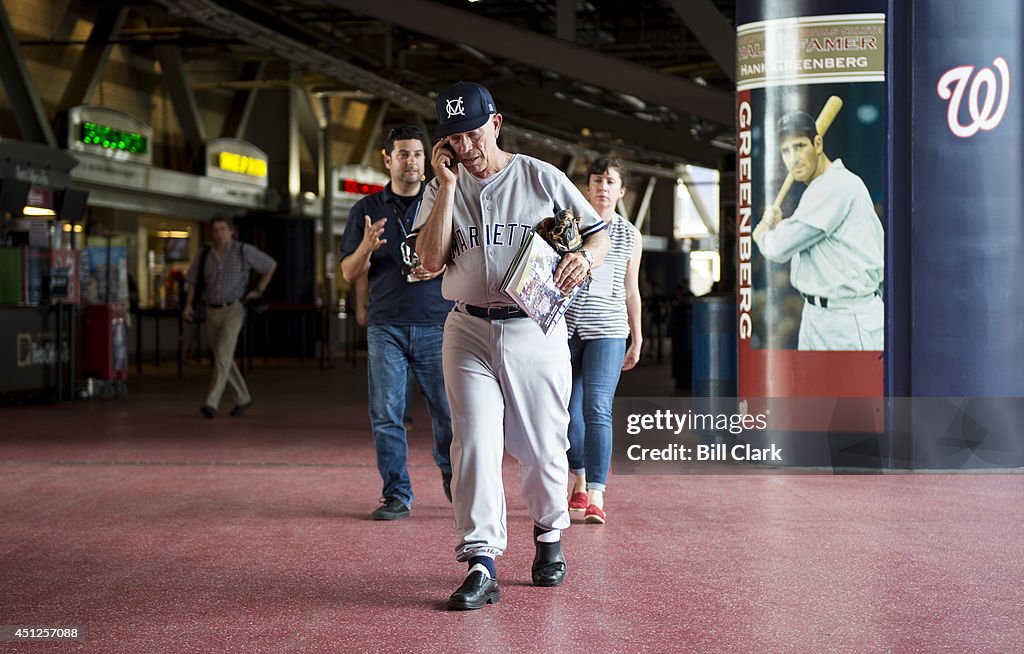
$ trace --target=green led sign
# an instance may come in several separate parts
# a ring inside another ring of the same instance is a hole
[[[147,138],[141,134],[129,132],[110,127],[89,122],[82,122],[80,138],[83,143],[91,145],[96,145],[107,149],[123,151],[136,154],[146,154],[148,150]]]

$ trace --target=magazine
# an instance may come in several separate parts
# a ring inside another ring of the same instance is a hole
[[[561,258],[546,241],[535,233],[531,233],[525,241],[511,264],[501,285],[501,290],[539,325],[548,336],[584,286],[582,282],[572,289],[569,294],[563,294],[553,281],[553,276]]]

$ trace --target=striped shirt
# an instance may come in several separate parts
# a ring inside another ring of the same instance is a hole
[[[250,271],[254,269],[261,275],[266,273],[274,262],[273,258],[252,245],[233,240],[227,246],[219,261],[216,255],[216,246],[211,245],[204,264],[205,281],[204,302],[211,304],[224,304],[241,300],[247,291],[250,278]],[[199,262],[202,257],[201,252],[190,267],[186,277],[189,285],[195,285],[199,272]]]
[[[612,218],[608,231],[611,242],[611,248],[602,265],[593,269],[589,288],[582,292],[570,306],[565,316],[570,337],[577,334],[583,341],[601,338],[625,338],[630,334],[626,308],[624,279],[628,262],[632,254],[637,231],[626,219],[616,213]]]

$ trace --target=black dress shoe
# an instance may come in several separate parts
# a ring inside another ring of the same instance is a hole
[[[231,411],[230,414],[232,417],[239,417],[243,415],[253,404],[252,399],[248,402],[243,404],[236,405]]]
[[[200,408],[200,412],[205,418],[211,419],[215,417],[216,412],[215,408],[209,405],[202,405]]]
[[[535,528],[535,538],[536,552],[532,567],[532,580],[535,586],[551,587],[560,585],[565,580],[566,570],[566,562],[562,551],[561,542],[548,543],[536,541],[537,530]]]
[[[487,573],[477,570],[468,575],[461,586],[451,595],[448,601],[448,609],[461,610],[471,610],[483,608],[488,603],[497,604],[500,600],[500,593],[497,580],[489,577]]]
[[[442,477],[444,493],[450,504],[452,501],[452,495],[451,488],[452,474],[443,474]]]
[[[371,513],[371,518],[375,520],[393,520],[410,517],[411,509],[398,498],[386,498],[382,500],[383,505]]]

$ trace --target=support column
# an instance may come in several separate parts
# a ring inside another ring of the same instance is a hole
[[[333,206],[334,188],[331,182],[332,160],[332,142],[333,138],[331,104],[331,97],[327,93],[319,96],[322,124],[319,168],[322,205],[321,220],[321,259],[325,265],[324,269],[323,296],[324,332],[325,336],[322,350],[321,367],[330,367],[333,362],[333,347],[334,339],[333,332],[335,307],[337,294],[335,285],[337,265],[334,243],[334,231]]]
[[[1024,34],[1024,6],[995,0],[917,0],[910,4],[893,2],[898,32],[893,32],[893,44],[908,44],[908,56],[892,61],[895,81],[891,107],[898,118],[890,130],[894,203],[905,212],[892,225],[889,336],[903,348],[888,366],[894,392],[914,396],[907,425],[893,424],[912,435],[911,463],[918,468],[999,468],[1024,466],[1024,370],[1024,340],[1021,336],[1024,268],[1024,221],[1020,218],[1024,197],[1024,117],[1019,80],[1024,67],[1021,45]]]

